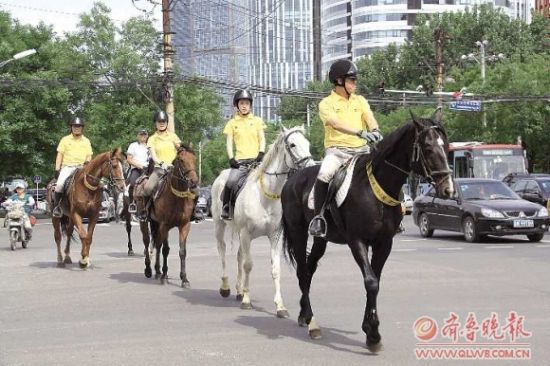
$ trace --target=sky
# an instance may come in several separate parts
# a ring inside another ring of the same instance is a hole
[[[97,0],[0,0],[0,10],[9,12],[13,18],[18,19],[21,23],[36,25],[41,21],[47,24],[53,25],[55,32],[61,35],[65,32],[74,31],[79,20],[79,14],[89,11]],[[144,14],[133,5],[132,0],[102,0],[111,10],[111,18],[118,25],[132,17]],[[157,5],[156,7],[146,0],[135,0],[135,4],[140,8],[149,11],[154,9],[154,17],[158,20],[157,28],[161,29],[160,19],[162,18],[161,7]]]

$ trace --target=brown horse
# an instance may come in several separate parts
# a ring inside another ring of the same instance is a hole
[[[70,256],[70,244],[75,224],[82,244],[80,265],[83,269],[90,265],[89,254],[93,234],[101,206],[102,196],[100,179],[105,178],[119,190],[124,190],[125,186],[121,158],[121,148],[117,149],[99,154],[82,168],[77,170],[72,178],[62,202],[63,218],[52,217],[52,222],[54,229],[54,236],[57,247],[57,263],[59,267],[72,263]],[[62,231],[67,237],[64,259],[61,250]],[[51,187],[48,191],[48,200],[51,208],[53,200],[53,191]],[[88,226],[86,230],[82,221],[84,217],[88,218]]]
[[[196,171],[196,157],[190,143],[189,147],[180,147],[171,168],[159,184],[159,190],[151,206],[149,218],[152,241],[156,249],[155,268],[156,278],[160,278],[163,283],[167,276],[167,260],[170,249],[168,241],[168,233],[171,228],[178,227],[179,233],[180,278],[182,282],[181,286],[186,288],[190,286],[187,278],[185,266],[187,238],[191,227],[191,218],[193,213],[195,194],[191,191],[197,186],[198,178]],[[149,278],[152,276],[151,263],[149,248],[150,238],[146,225],[140,225],[144,239],[145,251],[145,276]],[[160,252],[162,248],[163,258],[162,275],[160,269]]]

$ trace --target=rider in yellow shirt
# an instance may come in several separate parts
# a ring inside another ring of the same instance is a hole
[[[233,118],[227,122],[223,132],[226,136],[226,147],[231,169],[226,184],[223,195],[223,202],[221,218],[227,220],[231,220],[230,210],[229,206],[233,189],[242,176],[246,174],[248,170],[247,167],[254,162],[261,162],[265,152],[265,137],[264,130],[266,127],[262,119],[253,115],[251,112],[253,98],[249,91],[245,90],[239,90],[234,94],[233,103],[234,107],[237,108],[237,112]]]
[[[326,222],[323,217],[322,209],[327,195],[329,183],[340,166],[355,154],[369,151],[367,143],[375,143],[381,140],[382,136],[378,130],[378,124],[365,98],[355,94],[356,89],[357,69],[354,63],[345,59],[334,61],[329,72],[329,81],[334,84],[334,88],[330,95],[324,98],[319,105],[319,114],[325,129],[324,145],[326,150],[315,184],[314,198],[315,206],[315,215],[310,224],[309,229],[310,235],[322,237],[326,234]]]
[[[57,153],[55,165],[55,177],[57,180],[55,189],[55,193],[53,205],[52,216],[57,217],[62,217],[62,212],[60,202],[63,194],[64,184],[66,180],[76,169],[80,168],[86,163],[90,161],[93,153],[90,141],[83,135],[84,121],[78,117],[74,117],[71,121],[71,134],[62,138],[57,148]]]

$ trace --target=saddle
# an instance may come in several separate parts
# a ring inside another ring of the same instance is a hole
[[[73,171],[67,178],[64,183],[62,188],[61,195],[60,206],[64,212],[68,212],[69,210],[67,193],[72,184],[73,184],[76,173],[81,169],[79,168]],[[56,187],[57,185],[57,181],[54,177],[47,185],[46,188],[49,199],[50,206],[52,205]]]
[[[230,207],[230,212],[233,212],[235,206],[236,200],[244,187],[247,181],[248,177],[250,173],[257,165],[252,161],[248,164],[244,164],[247,168],[246,173],[240,176],[239,179],[233,187],[228,188],[226,184],[220,195],[220,200],[224,201],[223,200],[224,195],[226,189],[231,189],[229,205]]]

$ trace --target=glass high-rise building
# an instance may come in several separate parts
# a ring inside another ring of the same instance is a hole
[[[501,9],[512,18],[530,22],[530,10],[533,6],[530,0],[321,0],[322,62],[323,75],[326,75],[327,71],[334,60],[342,58],[356,59],[360,57],[374,53],[378,49],[387,47],[391,43],[402,45],[410,35],[418,14],[429,14],[453,11],[460,11],[478,4],[490,4]]]
[[[302,89],[312,78],[312,47],[311,0],[188,0],[175,2],[172,17],[173,42],[176,50],[175,62],[184,74],[200,76],[227,84],[219,89],[226,99],[226,117],[232,114],[231,97],[237,86],[255,86],[252,91],[254,95],[254,113],[268,120],[277,120],[278,93],[283,90],[291,90]],[[268,92],[259,92],[260,89]]]

